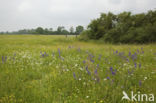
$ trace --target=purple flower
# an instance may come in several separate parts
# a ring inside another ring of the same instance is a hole
[[[99,64],[97,64],[97,68],[99,68]]]
[[[113,67],[110,67],[110,71],[113,71]]]
[[[97,69],[94,71],[95,75],[97,75]]]
[[[72,46],[67,47],[70,49],[71,47]]]
[[[116,50],[116,55],[118,52],[118,50]]]
[[[89,70],[88,71],[88,66],[85,67],[87,68],[85,68],[88,74],[90,75],[91,74]]]
[[[42,54],[42,58],[43,57],[46,55]]]
[[[131,52],[129,52],[129,56],[131,56]]]
[[[92,59],[89,60],[93,63],[94,63],[94,60]]]
[[[2,55],[2,63],[6,62],[4,61],[4,57]]]
[[[61,53],[59,47],[58,50],[59,56],[60,58]]]
[[[137,64],[135,63],[134,62],[135,68],[137,68]]]
[[[83,63],[85,64],[86,62],[84,59]]]
[[[139,53],[139,49],[137,49],[138,54]]]
[[[110,78],[111,77],[107,77],[108,81]]]
[[[74,79],[76,79],[76,75],[74,71],[73,75]]]
[[[115,75],[116,73],[117,72],[113,72],[112,70],[112,75]]]
[[[139,80],[139,86],[143,85],[142,84],[141,80],[140,82]]]

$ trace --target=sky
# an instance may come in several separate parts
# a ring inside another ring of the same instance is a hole
[[[21,29],[28,29],[40,27],[47,28],[52,28],[56,29],[59,26],[65,26],[68,30],[71,26],[76,27],[77,25],[81,25],[85,27],[91,22],[91,20],[98,18],[100,15],[100,13],[106,13],[110,11],[116,14],[120,13],[124,11],[130,11],[133,13],[137,13],[146,12],[149,10],[155,10],[156,8],[156,0],[0,0],[0,31],[15,31]]]

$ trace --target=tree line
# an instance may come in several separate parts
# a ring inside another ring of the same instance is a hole
[[[100,17],[91,21],[92,22],[88,25],[87,30],[83,31],[80,36],[80,39],[83,40],[93,39],[96,40],[101,40],[105,42],[114,43],[147,43],[156,42],[156,10],[151,10],[146,13],[133,14],[130,12],[123,12],[117,15],[110,12],[108,13],[102,13]]]
[[[57,29],[58,30],[53,30],[53,28],[45,28],[45,29],[41,27],[37,27],[36,29],[26,29],[10,32],[0,32],[0,34],[34,34],[49,35],[77,35],[81,33],[84,29],[84,27],[80,25],[78,26],[74,29],[73,25],[72,27],[70,27],[69,31],[64,28],[66,27],[62,26],[58,26]]]

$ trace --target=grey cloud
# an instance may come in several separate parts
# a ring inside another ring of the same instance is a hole
[[[125,11],[131,11],[134,13],[145,12],[147,11],[155,8],[156,2],[155,0],[0,0],[0,15],[1,13],[0,20],[0,31],[11,31],[26,28],[35,28],[39,26],[50,28],[55,28],[60,25],[64,25],[67,28],[71,27],[69,26],[73,26],[80,25],[87,26],[89,22],[93,19],[98,18],[101,12],[105,12],[106,13],[110,11],[114,13],[119,13]]]

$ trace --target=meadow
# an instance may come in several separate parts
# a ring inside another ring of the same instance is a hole
[[[84,42],[77,40],[73,35],[67,38],[64,36],[36,35],[0,35],[0,103],[137,103],[137,101],[122,100],[124,90],[129,96],[132,91],[137,94],[136,98],[140,94],[156,94],[156,44],[138,45],[130,44],[132,45],[124,44],[120,44],[116,45],[112,44],[106,44],[94,41]],[[146,97],[144,97],[142,103],[149,103],[146,101]]]

